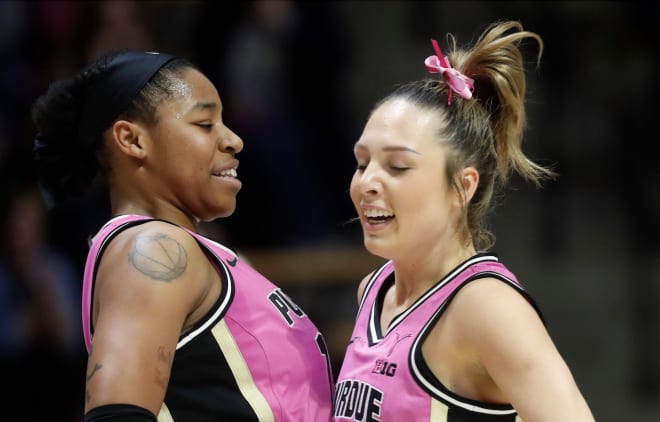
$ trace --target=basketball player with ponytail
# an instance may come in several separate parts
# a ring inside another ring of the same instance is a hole
[[[364,278],[358,289],[359,312],[335,387],[334,421],[460,421],[591,422],[593,417],[571,373],[549,335],[536,304],[523,285],[491,250],[495,238],[487,229],[484,222],[495,196],[500,194],[512,172],[537,185],[555,176],[552,170],[530,160],[521,150],[525,121],[525,72],[520,43],[531,41],[539,45],[539,60],[544,43],[538,34],[524,30],[519,22],[510,21],[491,24],[471,48],[459,48],[451,35],[444,54],[436,39],[428,45],[432,55],[417,64],[432,74],[422,80],[401,85],[375,106],[354,149],[357,166],[349,189],[362,226],[365,248],[388,261]]]

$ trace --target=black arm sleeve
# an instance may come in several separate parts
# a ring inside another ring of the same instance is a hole
[[[138,406],[127,404],[110,404],[94,408],[87,412],[84,417],[84,422],[157,422],[156,416],[148,410]]]

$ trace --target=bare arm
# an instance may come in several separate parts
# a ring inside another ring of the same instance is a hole
[[[163,223],[149,223],[121,233],[111,242],[103,256],[98,272],[94,296],[94,336],[87,370],[86,411],[103,404],[131,404],[143,407],[157,415],[164,399],[177,342],[189,314],[194,312],[209,283],[211,267],[193,238],[177,227]]]
[[[568,367],[555,346],[537,313],[522,295],[500,281],[491,279],[473,281],[460,291],[452,304],[455,333],[460,333],[460,343],[474,355],[478,366],[483,367],[505,399],[512,404],[525,422],[584,421],[595,421]]]

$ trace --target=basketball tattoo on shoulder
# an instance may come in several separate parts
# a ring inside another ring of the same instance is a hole
[[[187,265],[187,255],[185,249],[179,242],[165,234],[155,234],[157,235],[141,236],[137,237],[133,248],[129,253],[129,262],[139,271],[149,277],[156,280],[168,282],[175,279],[185,272]]]

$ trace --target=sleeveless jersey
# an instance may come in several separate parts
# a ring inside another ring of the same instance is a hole
[[[461,287],[478,278],[492,277],[505,282],[524,295],[537,310],[536,306],[512,273],[501,264],[496,256],[487,254],[477,254],[460,265],[438,282],[403,313],[395,317],[385,333],[381,333],[380,316],[383,297],[387,289],[394,281],[394,268],[390,260],[377,269],[367,283],[358,312],[355,327],[348,345],[336,385],[333,421],[434,422],[478,422],[483,421],[512,422],[520,420],[512,406],[485,403],[462,397],[450,391],[431,372],[423,357],[421,345],[425,337]]]
[[[194,327],[179,338],[164,402],[158,417],[158,422],[253,421],[330,421],[332,409],[332,374],[326,346],[320,333],[308,317],[286,294],[238,257],[231,249],[193,232],[187,230],[197,241],[219,273],[222,281],[222,293],[213,307]],[[148,217],[135,215],[124,215],[112,219],[92,238],[85,269],[83,289],[83,327],[86,346],[89,350],[93,336],[91,305],[97,266],[105,247],[117,233],[126,228],[154,220]]]

